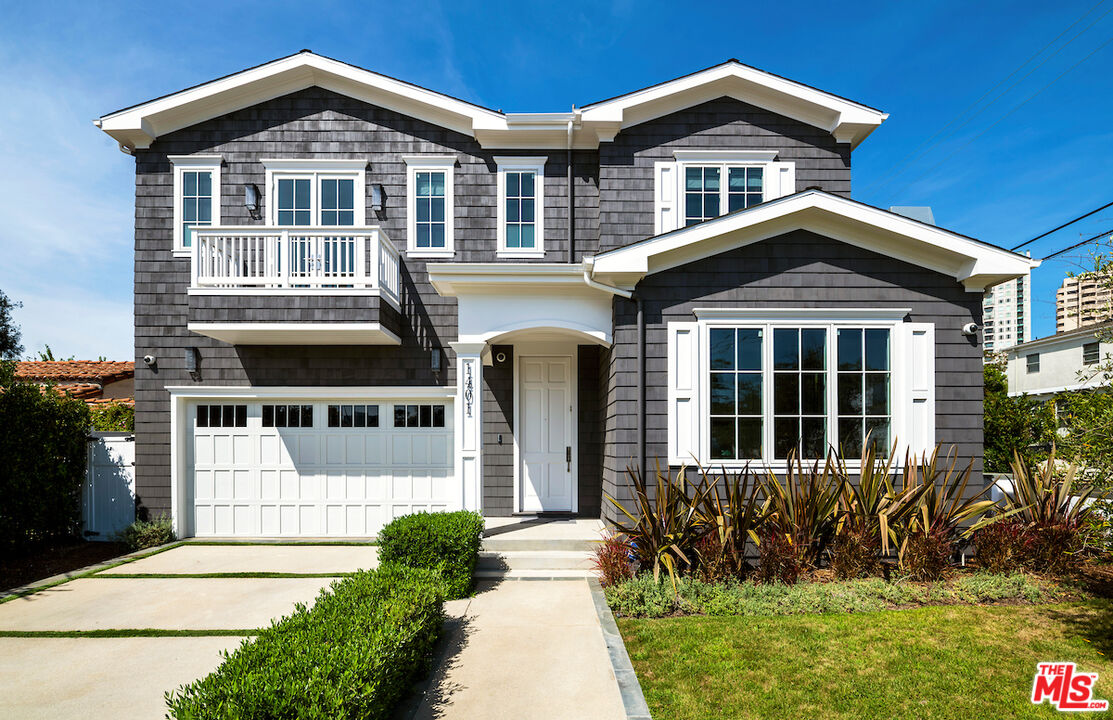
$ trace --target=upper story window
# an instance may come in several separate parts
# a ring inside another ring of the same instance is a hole
[[[1039,373],[1040,369],[1040,353],[1031,353],[1026,356],[1026,372],[1029,374]]]
[[[691,225],[723,214],[755,205],[763,201],[763,184],[764,168],[760,166],[738,166],[720,165],[685,165],[684,191],[685,225]]]
[[[192,245],[192,232],[194,228],[220,224],[220,179],[222,158],[218,155],[198,155],[194,156],[169,156],[174,169],[174,242],[173,249],[180,253],[187,253]]]
[[[544,226],[543,219],[544,197],[544,157],[495,157],[498,169],[498,255],[504,257],[544,257]]]
[[[1093,365],[1098,363],[1100,359],[1100,346],[1099,342],[1083,343],[1082,350],[1082,361],[1084,365]]]
[[[335,226],[350,227],[364,222],[365,172],[366,160],[329,160],[263,159],[266,175],[268,219],[271,224],[282,226]]]
[[[456,156],[422,155],[413,155],[403,157],[407,165],[407,215],[408,255],[415,257],[451,257],[454,252],[454,184],[453,172],[456,161]]]
[[[708,151],[696,150],[675,150],[674,161],[655,162],[655,205],[654,230],[658,234],[701,222],[795,192],[795,164],[791,162],[776,162],[777,151],[725,150]]]

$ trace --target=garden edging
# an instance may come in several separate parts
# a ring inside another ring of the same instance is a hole
[[[597,578],[588,578],[592,599],[607,649],[613,672],[618,685],[627,720],[651,720],[650,712],[641,687],[631,662],[623,640],[613,615],[608,605],[601,585]]]

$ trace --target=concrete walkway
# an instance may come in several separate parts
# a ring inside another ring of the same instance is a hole
[[[412,716],[418,720],[483,718],[496,720],[530,718],[593,720],[623,720],[626,715],[586,580],[563,580],[559,581],[484,581],[473,598],[449,603],[446,608],[455,631],[448,641],[445,655],[434,670],[428,691]]]

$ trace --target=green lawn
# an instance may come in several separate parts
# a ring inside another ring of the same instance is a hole
[[[966,606],[932,607],[909,610],[779,617],[682,617],[658,619],[620,619],[618,623],[654,719],[707,718],[937,718],[974,719],[1062,717],[1048,705],[1033,706],[1028,702],[1037,661],[1075,661],[1081,671],[1100,673],[1095,698],[1113,699],[1113,602],[1104,600],[1060,605],[993,607]]]

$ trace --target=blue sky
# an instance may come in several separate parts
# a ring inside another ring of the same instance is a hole
[[[25,306],[17,313],[28,355],[49,344],[58,356],[132,358],[131,325],[133,162],[90,122],[101,114],[306,48],[488,106],[509,111],[557,111],[613,96],[732,58],[886,110],[892,117],[854,153],[854,196],[874,205],[931,205],[940,226],[1009,247],[1113,199],[1113,46],[1104,47],[1026,103],[1035,93],[1113,37],[1113,0],[1073,2],[793,3],[791,12],[757,3],[449,3],[420,3],[269,2],[265,3],[7,3],[0,31],[0,252],[0,288]],[[1034,276],[1036,335],[1054,332],[1054,287],[1085,255],[1077,253],[1045,264]],[[1112,208],[1032,246],[1037,256],[1113,227]],[[963,111],[1089,11],[1088,16],[980,104],[1018,83],[975,117]],[[957,117],[939,141],[921,149],[921,144]]]

